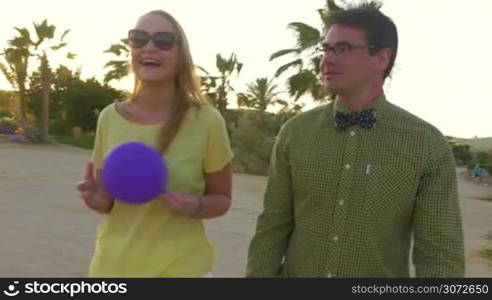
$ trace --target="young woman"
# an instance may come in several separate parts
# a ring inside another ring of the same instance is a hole
[[[163,11],[152,11],[139,18],[136,27],[128,32],[128,43],[131,48],[131,63],[136,79],[134,94],[130,100],[109,105],[99,114],[95,144],[91,160],[88,164],[84,180],[77,187],[86,205],[97,212],[108,215],[99,229],[94,253],[90,267],[89,276],[94,277],[201,277],[210,275],[213,262],[213,249],[205,235],[203,219],[218,217],[226,213],[231,205],[231,164],[232,154],[224,120],[215,108],[208,105],[200,93],[200,88],[186,37],[180,25],[170,14]],[[165,156],[170,176],[166,193],[144,205],[129,205],[111,198],[101,185],[100,172],[105,157],[114,147],[128,141],[140,141],[156,148]]]

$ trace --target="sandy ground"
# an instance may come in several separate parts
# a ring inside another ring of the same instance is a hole
[[[7,142],[5,136],[0,136],[0,201],[1,207],[0,230],[0,277],[85,277],[93,248],[96,229],[103,217],[85,208],[73,186],[81,177],[84,165],[90,155],[89,151],[64,146],[30,145],[20,145]],[[233,206],[226,216],[207,222],[207,234],[216,247],[216,261],[213,273],[217,277],[242,277],[244,273],[248,244],[254,232],[256,220],[262,206],[262,197],[266,184],[266,178],[252,175],[234,174],[233,183]],[[465,234],[467,265],[467,277],[492,277],[492,265],[478,254],[481,249],[492,246],[485,238],[488,233],[492,233],[492,201],[474,199],[492,195],[492,187],[480,187],[465,181],[460,181],[460,194]]]

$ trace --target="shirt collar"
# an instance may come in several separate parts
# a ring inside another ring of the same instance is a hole
[[[375,100],[370,103],[365,107],[361,110],[372,108],[374,108],[377,113],[378,113],[378,117],[380,117],[381,113],[384,109],[384,107],[388,104],[384,93],[381,93]],[[341,99],[337,96],[334,101],[334,106],[333,113],[334,115],[338,112],[348,113],[352,112]]]

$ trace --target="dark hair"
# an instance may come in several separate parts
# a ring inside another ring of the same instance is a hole
[[[367,44],[375,47],[375,49],[371,49],[369,53],[373,54],[384,48],[389,48],[391,51],[391,56],[390,61],[383,75],[383,80],[391,73],[397,53],[398,43],[398,36],[396,26],[392,20],[381,12],[377,7],[360,7],[358,8],[351,8],[344,10],[330,12],[329,16],[325,20],[326,31],[334,24],[355,28],[364,31]]]

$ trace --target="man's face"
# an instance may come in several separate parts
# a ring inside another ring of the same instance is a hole
[[[331,26],[326,35],[323,42],[324,55],[321,62],[322,79],[324,84],[332,93],[340,95],[345,95],[353,93],[363,88],[373,81],[376,76],[381,76],[384,68],[379,54],[374,55],[370,55],[369,49],[363,31],[350,27],[335,24]]]

